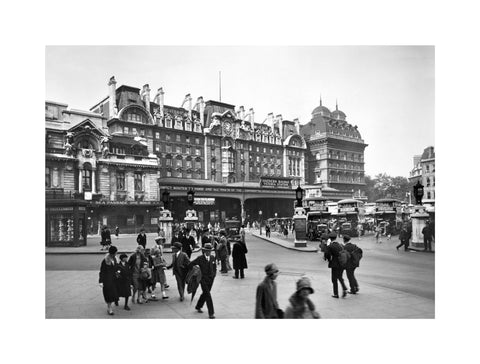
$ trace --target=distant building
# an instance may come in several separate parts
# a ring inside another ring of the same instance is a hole
[[[414,164],[413,168],[410,172],[408,180],[413,185],[420,181],[424,187],[424,192],[423,201],[427,203],[435,200],[435,152],[433,146],[428,146],[430,147],[425,148],[422,154],[414,156],[413,160]]]
[[[306,178],[312,193],[318,194],[320,189],[320,194],[333,200],[339,200],[353,197],[359,199],[366,200],[365,191],[364,151],[367,146],[361,136],[357,126],[353,126],[347,122],[345,113],[338,109],[338,104],[333,112],[323,105],[320,99],[320,105],[312,111],[312,118],[310,122],[300,127],[300,133],[304,138],[307,144],[306,171]]]

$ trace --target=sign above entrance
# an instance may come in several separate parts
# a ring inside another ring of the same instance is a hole
[[[292,188],[291,179],[287,178],[267,178],[261,177],[260,180],[260,187],[267,188],[286,188],[290,189]]]
[[[215,205],[215,198],[200,197],[196,197],[194,203],[194,205]]]

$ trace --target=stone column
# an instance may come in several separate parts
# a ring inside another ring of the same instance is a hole
[[[95,176],[96,174],[94,169],[92,169],[92,193],[95,194],[96,194],[96,189]]]
[[[83,189],[82,183],[83,169],[79,169],[79,193],[82,193]]]

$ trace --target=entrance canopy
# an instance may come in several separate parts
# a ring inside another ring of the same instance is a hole
[[[275,185],[271,184],[268,185],[264,184],[261,187],[259,182],[239,182],[226,184],[209,180],[170,178],[158,178],[159,188],[169,190],[171,196],[185,196],[188,190],[193,189],[195,193],[195,197],[222,197],[237,198],[242,201],[257,198],[295,199],[295,190],[291,188],[285,187],[280,183]]]

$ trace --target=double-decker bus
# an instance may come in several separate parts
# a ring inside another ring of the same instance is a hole
[[[311,197],[306,199],[305,198],[304,206],[307,212],[307,235],[310,240],[320,240],[321,235],[328,232],[329,227],[329,221],[331,217],[331,214],[328,210],[328,205],[327,198],[321,197]]]
[[[344,200],[338,201],[338,212],[334,215],[337,219],[337,226],[341,235],[346,234],[353,237],[358,237],[358,225],[362,225],[362,231],[363,229],[363,225],[365,222],[365,211],[364,202],[359,200],[351,199],[346,199]]]
[[[402,205],[402,201],[396,199],[390,198],[384,198],[376,201],[375,216],[376,226],[381,229],[381,232],[386,235],[395,235],[399,233],[401,229],[404,219],[405,215],[403,211]]]

